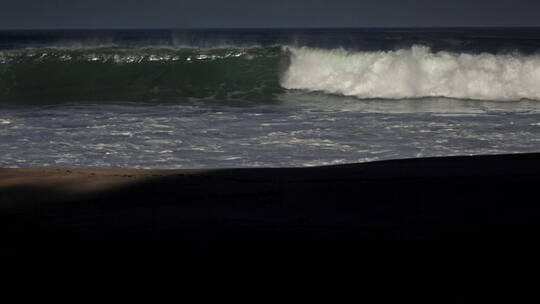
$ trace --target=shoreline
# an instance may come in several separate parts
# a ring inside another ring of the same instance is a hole
[[[9,231],[4,245],[15,253],[21,250],[91,250],[95,251],[161,248],[185,254],[210,254],[217,251],[273,250],[311,250],[316,247],[324,253],[335,249],[360,250],[379,243],[385,246],[424,246],[429,241],[447,247],[535,247],[540,225],[540,205],[536,201],[536,191],[540,177],[540,153],[478,156],[465,156],[395,160],[332,166],[297,168],[264,168],[180,170],[94,169],[0,169],[0,223],[2,231]]]

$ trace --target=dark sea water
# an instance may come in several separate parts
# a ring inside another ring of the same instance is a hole
[[[413,157],[530,152],[540,151],[540,28],[460,28],[456,29],[330,29],[114,30],[0,31],[0,167],[89,167],[174,168],[283,166],[306,166]]]

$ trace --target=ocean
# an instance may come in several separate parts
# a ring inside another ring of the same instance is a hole
[[[288,167],[325,165],[420,157],[535,152],[540,151],[540,28],[430,28],[424,29],[229,29],[0,31],[0,167],[11,168],[43,167],[66,168],[171,168]]]

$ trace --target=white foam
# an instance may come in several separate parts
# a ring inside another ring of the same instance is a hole
[[[419,46],[397,51],[352,52],[341,49],[327,50],[307,48],[287,48],[291,55],[291,63],[281,80],[281,85],[288,89],[300,89],[352,96],[364,99],[377,98],[391,99],[437,97],[486,100],[499,100],[510,101],[524,99],[540,100],[540,55],[527,56],[518,54],[495,55],[486,53],[472,54],[445,52],[433,52],[427,47]]]

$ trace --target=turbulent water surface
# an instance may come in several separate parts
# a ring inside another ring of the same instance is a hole
[[[205,30],[97,31],[0,31],[0,167],[104,167],[171,168],[280,166],[306,166],[411,157],[528,152],[540,151],[540,28],[478,29]]]

